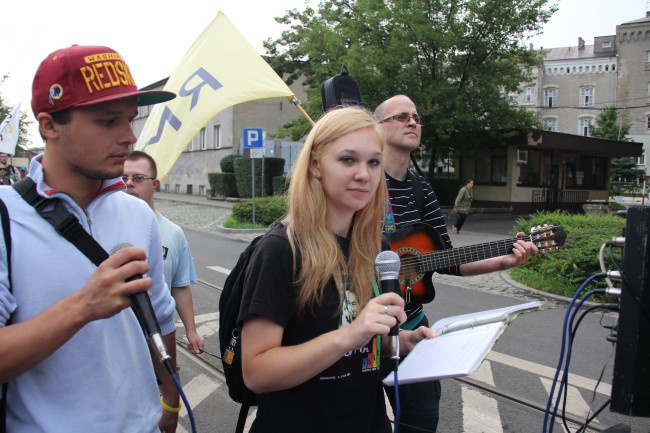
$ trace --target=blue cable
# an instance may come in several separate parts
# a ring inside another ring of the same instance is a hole
[[[176,374],[170,361],[166,360],[164,363],[174,382],[178,390],[184,405],[185,405],[191,425],[192,432],[195,433],[197,432],[194,418],[192,410],[190,405],[184,393],[181,385],[177,375]]]
[[[553,429],[552,423],[547,431],[548,417],[553,399],[556,383],[563,363],[566,340],[568,320],[572,308],[576,300],[580,294],[586,287],[589,284],[595,279],[605,277],[607,273],[600,273],[589,276],[579,288],[574,295],[570,302],[564,319],[563,326],[562,340],[560,356],[551,388],[551,389],[547,403],[543,426],[543,433],[552,433]]]
[[[568,328],[568,342],[566,358],[563,370],[563,376],[558,389],[558,396],[554,408],[551,420],[549,433],[552,433],[554,424],[560,401],[562,397],[563,390],[568,378],[568,372],[571,358],[573,341],[573,325],[575,317],[586,300],[594,294],[600,292],[600,290],[591,290],[582,297],[573,311],[570,318]]]
[[[400,410],[401,412],[400,405],[399,390],[398,375],[398,371],[399,359],[396,359],[395,362],[394,376],[395,398],[395,407],[396,411],[394,421],[394,430],[393,428],[394,433],[397,433],[398,431],[400,420]]]

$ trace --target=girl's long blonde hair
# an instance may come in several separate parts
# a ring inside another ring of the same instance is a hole
[[[296,261],[300,259],[301,267],[296,282],[300,288],[297,300],[297,310],[299,314],[307,308],[313,308],[321,305],[325,288],[329,280],[334,277],[342,304],[346,287],[354,293],[360,310],[373,297],[374,261],[381,248],[382,226],[384,219],[385,178],[383,168],[377,189],[367,206],[353,215],[349,259],[347,263],[335,236],[328,227],[327,201],[321,182],[311,174],[310,166],[311,160],[321,160],[329,145],[339,137],[358,130],[368,128],[375,132],[383,150],[385,143],[385,136],[382,128],[367,110],[357,107],[333,109],[322,116],[309,133],[291,175],[288,193],[288,213],[284,220],[294,257],[294,270]]]

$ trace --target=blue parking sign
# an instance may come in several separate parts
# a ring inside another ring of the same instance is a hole
[[[263,132],[262,128],[243,128],[243,147],[248,149],[255,148],[263,148]]]

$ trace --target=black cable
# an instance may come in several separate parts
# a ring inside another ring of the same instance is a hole
[[[586,427],[610,404],[611,400],[611,398],[610,398],[590,417],[586,420],[584,424],[574,433],[580,433],[586,430]]]

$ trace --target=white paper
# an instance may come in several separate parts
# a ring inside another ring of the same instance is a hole
[[[430,327],[435,330],[440,329],[455,323],[474,323],[491,322],[443,334],[435,338],[421,341],[401,363],[398,370],[398,380],[400,384],[420,382],[438,379],[471,375],[478,368],[509,323],[520,313],[537,309],[541,307],[541,302],[535,301],[509,307],[455,316],[439,320]],[[394,376],[392,372],[382,382],[387,385],[394,385]]]

